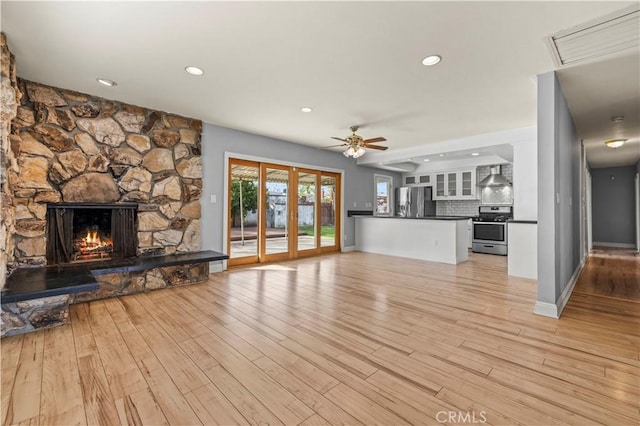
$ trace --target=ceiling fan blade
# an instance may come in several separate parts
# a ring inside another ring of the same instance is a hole
[[[370,143],[381,142],[386,141],[386,138],[382,137],[377,137],[375,138],[374,138],[363,140],[363,143],[368,144],[366,143]]]
[[[382,150],[386,150],[389,148],[385,146],[383,146],[369,145],[365,144],[365,148],[369,149]]]
[[[347,142],[346,140],[341,138],[335,137],[330,137],[333,139],[338,140],[343,142]]]
[[[326,149],[338,147],[347,146],[347,144],[340,144],[336,145],[328,146],[322,148],[322,149]]]

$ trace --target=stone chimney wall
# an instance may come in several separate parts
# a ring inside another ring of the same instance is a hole
[[[45,234],[47,203],[103,203],[138,202],[138,254],[167,254],[200,250],[200,199],[202,184],[201,141],[201,121],[18,79],[18,88],[24,94],[12,123],[9,154],[17,158],[17,168],[8,170],[9,197],[15,207],[15,227],[12,235],[15,240],[15,259],[17,265],[42,265],[46,263],[45,252],[46,247]]]
[[[11,128],[11,121],[16,117],[18,105],[20,101],[17,85],[15,62],[13,54],[9,50],[5,33],[0,33],[0,62],[1,66],[0,77],[0,205],[0,288],[4,287],[7,275],[7,266],[12,267],[14,259],[13,255],[14,251],[13,236],[15,220],[15,210],[10,182],[6,178],[8,170],[15,170],[16,161],[10,148],[9,136]]]

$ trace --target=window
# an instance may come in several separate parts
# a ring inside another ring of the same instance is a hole
[[[375,186],[376,204],[374,214],[378,216],[391,215],[392,213],[392,197],[393,185],[392,176],[374,175]]]

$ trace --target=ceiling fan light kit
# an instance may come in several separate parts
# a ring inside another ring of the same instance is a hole
[[[381,150],[386,150],[388,147],[373,145],[374,143],[386,141],[386,138],[380,137],[365,139],[355,133],[358,130],[359,126],[351,126],[352,135],[345,138],[331,137],[344,143],[336,146],[345,146],[348,148],[342,153],[346,157],[358,158],[366,153],[366,148]]]

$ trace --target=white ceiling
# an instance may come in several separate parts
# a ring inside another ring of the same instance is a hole
[[[553,33],[637,3],[627,2],[180,2],[2,2],[2,28],[16,57],[19,75],[27,79],[202,119],[210,123],[318,147],[334,144],[330,136],[347,136],[351,125],[362,124],[359,134],[366,138],[386,136],[391,151],[480,134],[531,126],[536,124],[536,75],[555,68],[544,39]],[[574,99],[568,89],[572,110],[591,112],[594,98]],[[434,52],[443,56],[442,63],[427,69],[420,60]],[[184,73],[186,65],[197,65],[206,71],[200,78]],[[96,83],[97,76],[118,81],[117,87],[107,88]],[[582,71],[576,69],[575,76],[567,69],[562,82],[578,81]],[[591,120],[576,119],[579,128],[589,133]],[[594,102],[606,104],[606,93],[599,92]],[[299,112],[302,106],[312,106],[313,113]]]
[[[606,61],[590,63],[557,71],[561,86],[573,115],[575,124],[579,134],[583,138],[589,164],[594,168],[632,165],[640,160],[640,53],[613,57]],[[604,141],[618,138],[629,139],[621,148],[613,149],[604,145]],[[624,121],[620,123],[610,121],[613,116],[624,116]]]

